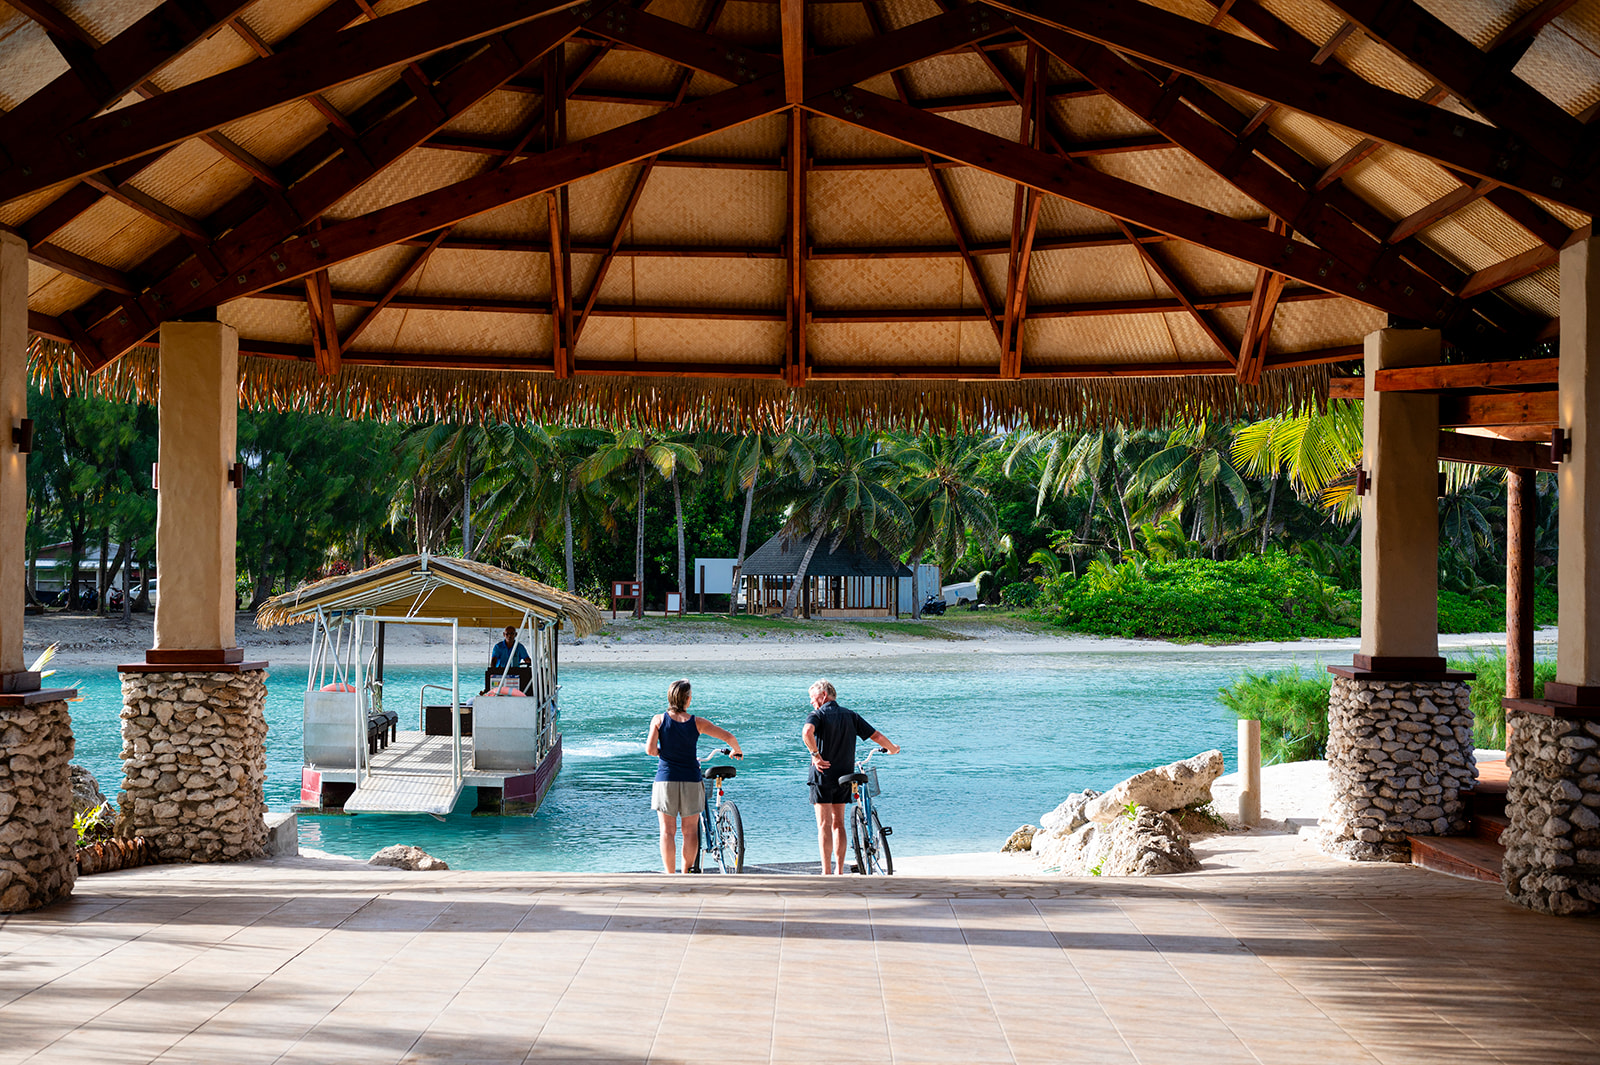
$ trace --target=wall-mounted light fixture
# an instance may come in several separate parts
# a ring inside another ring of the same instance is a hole
[[[1550,446],[1552,462],[1558,464],[1571,453],[1571,444],[1570,435],[1564,430],[1558,426],[1552,429]]]
[[[243,484],[245,467],[243,463],[235,462],[230,465],[227,476],[228,483],[238,490],[242,490]]]
[[[1354,490],[1356,495],[1365,495],[1370,487],[1370,478],[1366,470],[1362,467],[1357,467],[1354,479]]]
[[[1441,470],[1438,475],[1438,481],[1437,494],[1438,498],[1443,498],[1448,495],[1447,486],[1447,476],[1445,471]]]
[[[151,489],[159,492],[159,462],[153,462],[151,465]]]
[[[24,418],[13,424],[12,439],[19,453],[24,454],[30,454],[33,449],[34,423],[32,419]]]

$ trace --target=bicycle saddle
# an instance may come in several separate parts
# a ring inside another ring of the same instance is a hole
[[[852,774],[841,775],[838,779],[838,783],[842,786],[846,786],[852,784],[866,784],[869,779],[867,774],[863,773],[850,773]]]
[[[713,779],[725,779],[734,777],[736,774],[736,767],[727,765],[719,765],[707,769],[705,773],[706,777]]]

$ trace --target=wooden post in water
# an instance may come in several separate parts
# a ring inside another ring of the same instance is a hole
[[[1528,469],[1509,469],[1508,473],[1506,526],[1507,576],[1506,622],[1507,636],[1506,698],[1533,699],[1534,625],[1533,548],[1536,500],[1534,487],[1535,471]]]
[[[1243,826],[1253,826],[1261,820],[1261,771],[1260,724],[1258,720],[1240,719],[1238,723],[1238,759],[1241,787],[1238,798],[1238,817]]]

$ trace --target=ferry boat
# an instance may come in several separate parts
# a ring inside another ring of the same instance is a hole
[[[465,787],[477,788],[477,813],[528,814],[536,810],[558,775],[562,759],[558,674],[560,633],[569,626],[580,637],[600,630],[601,612],[584,599],[482,562],[425,554],[399,557],[354,573],[323,579],[271,599],[256,614],[262,628],[312,621],[311,649],[304,696],[302,789],[298,810],[310,813],[415,813],[442,817],[453,810]],[[450,681],[423,685],[416,708],[384,704],[384,642],[392,625],[449,627],[451,638]],[[510,627],[533,661],[518,668],[484,668],[480,691],[477,665],[462,669],[460,630]]]

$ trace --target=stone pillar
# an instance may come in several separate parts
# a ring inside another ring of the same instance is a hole
[[[1546,685],[1543,699],[1507,698],[1509,784],[1502,875],[1508,898],[1531,909],[1560,915],[1600,912],[1600,680],[1600,529],[1600,437],[1588,431],[1600,425],[1600,245],[1592,238],[1563,249],[1560,260],[1561,322],[1558,417],[1571,448],[1558,467],[1560,509],[1558,578],[1560,591],[1557,678]]]
[[[156,555],[161,591],[155,619],[155,644],[142,663],[123,664],[124,787],[119,795],[119,834],[145,836],[158,857],[169,862],[251,859],[265,852],[265,662],[245,662],[235,639],[236,489],[228,476],[234,464],[238,394],[237,333],[230,327],[213,322],[168,322],[160,329],[159,482]]]
[[[1462,793],[1477,779],[1472,753],[1468,674],[1447,671],[1437,641],[1438,449],[1438,396],[1433,394],[1377,391],[1379,370],[1439,363],[1441,338],[1436,330],[1385,329],[1365,338],[1364,465],[1369,483],[1362,501],[1362,603],[1361,648],[1350,667],[1336,666],[1330,695],[1328,756],[1332,797],[1321,835],[1323,849],[1354,860],[1409,861],[1408,836],[1464,833],[1467,821]]]

